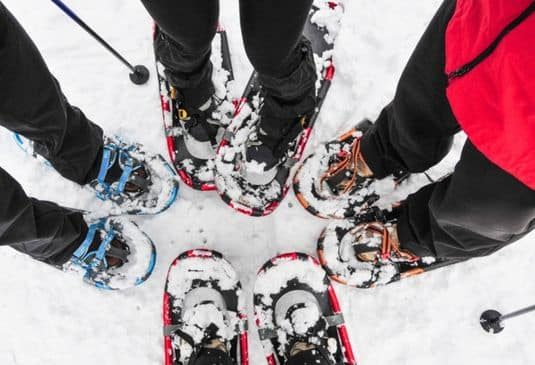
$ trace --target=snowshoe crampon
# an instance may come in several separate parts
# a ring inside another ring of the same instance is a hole
[[[216,338],[222,342],[234,364],[248,365],[248,347],[247,320],[241,286],[234,268],[218,252],[201,249],[186,252],[177,257],[170,267],[165,288],[163,305],[165,365],[187,365],[192,357],[196,356],[202,349],[203,342]],[[208,328],[204,329],[198,323],[206,325],[210,321]]]
[[[180,177],[185,184],[197,190],[206,191],[215,190],[214,177],[214,168],[215,146],[200,146],[188,132],[186,127],[181,122],[179,117],[180,107],[176,96],[176,92],[169,83],[165,75],[165,68],[158,60],[156,55],[156,66],[159,83],[159,91],[166,139],[169,155]],[[218,105],[212,115],[217,122],[219,128],[215,138],[218,144],[226,127],[230,122],[235,109],[229,89],[234,78],[226,31],[220,25],[212,45],[211,61],[213,65],[212,81],[215,88],[215,94],[212,99]],[[159,29],[155,25],[154,37],[158,36]]]
[[[463,260],[445,260],[432,257],[416,257],[412,260],[408,259],[390,257],[390,252],[382,259],[380,253],[382,242],[381,231],[377,229],[376,237],[371,237],[368,233],[363,233],[363,225],[386,225],[397,221],[398,208],[388,211],[373,207],[358,215],[353,220],[346,220],[332,221],[320,235],[317,246],[319,261],[331,279],[339,283],[359,288],[372,288],[378,286],[385,285],[432,270],[460,262]],[[367,245],[358,237],[363,234],[367,234]],[[378,257],[370,260],[362,258],[371,255]]]
[[[308,344],[313,344],[326,351],[330,363],[352,365],[356,363],[340,306],[335,292],[328,277],[316,259],[308,255],[300,253],[288,253],[276,257],[265,263],[259,271],[254,289],[254,299],[255,319],[261,341],[266,353],[267,365],[286,364],[292,346],[297,341],[302,341]],[[310,332],[302,333],[288,323],[297,309],[305,310],[306,315],[305,322],[310,321],[310,325],[315,328],[317,324],[311,322],[323,323],[321,329]],[[313,319],[310,313],[316,313],[317,318]]]
[[[334,66],[332,58],[332,52],[335,40],[339,30],[343,13],[343,6],[341,1],[335,1],[315,0],[308,20],[306,24],[304,34],[312,44],[318,79],[316,86],[317,100],[317,105],[313,114],[302,126],[302,131],[295,140],[291,142],[290,147],[279,163],[273,178],[270,182],[260,185],[253,184],[245,178],[243,169],[244,165],[246,145],[249,137],[258,127],[259,119],[259,111],[262,105],[261,88],[256,73],[253,73],[241,98],[237,103],[235,116],[223,137],[215,161],[215,179],[217,188],[222,198],[229,206],[242,213],[254,216],[264,216],[273,212],[284,198],[289,188],[290,182],[290,175],[295,164],[300,161],[334,76]]]

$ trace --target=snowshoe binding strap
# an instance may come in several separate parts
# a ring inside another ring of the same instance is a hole
[[[147,171],[141,162],[131,157],[129,152],[136,146],[124,147],[112,143],[108,143],[103,148],[103,153],[102,160],[98,175],[96,180],[96,184],[93,184],[97,192],[97,197],[102,200],[113,199],[118,201],[123,194],[138,196],[148,191],[151,184],[150,177]],[[121,171],[120,177],[117,179],[110,173],[118,167]]]
[[[192,348],[192,352],[186,365],[195,365],[200,356],[204,354],[207,351],[214,351],[225,353],[227,351],[223,351],[217,348],[213,348],[207,347],[208,343],[219,338],[215,337],[207,337],[203,338],[202,343],[196,344],[192,336],[187,333],[183,330],[183,324],[179,324],[175,325],[164,326],[164,336],[177,336],[185,342]],[[224,345],[224,341],[220,343]],[[228,365],[232,365],[230,361]],[[176,354],[174,358],[177,358]]]
[[[195,127],[200,126],[203,130],[212,145],[217,145],[217,130],[221,127],[217,124],[211,124],[207,121],[213,119],[214,113],[223,101],[214,96],[210,97],[206,103],[198,108],[193,108],[185,106],[180,95],[180,92],[174,87],[170,87],[171,99],[176,102],[177,115],[178,119],[183,125],[184,129],[189,133],[196,137],[192,132]]]
[[[400,206],[393,206],[391,210],[383,210],[376,206],[374,206],[362,211],[351,219],[357,224],[362,224],[366,223],[379,222],[384,224],[396,222],[400,215]]]
[[[360,177],[368,177],[372,175],[368,174],[362,175],[363,171],[369,170],[361,154],[360,136],[353,141],[350,153],[341,150],[339,154],[340,161],[336,162],[329,166],[328,170],[320,177],[320,185],[321,187],[325,182],[335,194],[344,194],[353,190],[358,182]],[[353,136],[354,129],[351,132],[346,134],[342,140],[345,140]]]
[[[120,247],[113,246],[112,243],[116,238],[117,234],[113,229],[109,229],[95,251],[91,249],[96,238],[97,232],[105,230],[104,220],[101,220],[89,227],[88,232],[85,239],[74,253],[71,259],[72,263],[83,268],[86,272],[85,279],[90,279],[99,272],[106,271],[110,266],[107,258],[113,258],[117,259],[118,263],[113,265],[114,268],[119,267],[128,261],[127,257],[130,254],[128,246],[124,245]]]
[[[372,235],[377,234],[381,236],[381,245],[379,248],[371,247],[365,244],[358,244],[359,240],[362,235],[358,236],[356,242],[353,246],[354,253],[358,260],[366,262],[373,262],[380,258],[381,260],[400,259],[409,262],[415,262],[419,260],[419,257],[408,251],[400,248],[399,241],[396,234],[389,232],[389,231],[386,225],[371,223],[364,226],[355,227],[354,234],[358,231],[363,230],[363,234],[371,233]]]

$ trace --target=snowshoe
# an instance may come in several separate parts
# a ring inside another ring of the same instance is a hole
[[[380,199],[379,191],[392,190],[408,176],[406,172],[401,170],[387,178],[380,180],[374,179],[360,152],[360,139],[367,129],[372,125],[370,121],[365,120],[335,140],[323,145],[313,154],[306,158],[304,162],[299,168],[294,178],[293,186],[297,199],[306,210],[312,214],[321,218],[343,219],[348,218],[371,206]]]
[[[286,142],[284,151],[274,167],[249,163],[246,152],[257,139],[263,98],[262,90],[256,73],[253,73],[241,98],[237,104],[235,116],[223,137],[215,161],[215,179],[217,188],[223,200],[231,207],[244,214],[255,216],[264,216],[273,212],[284,198],[289,188],[289,176],[295,164],[300,161],[334,76],[334,67],[332,59],[332,51],[343,13],[342,1],[315,0],[304,33],[305,37],[311,42],[319,81],[316,84],[316,108],[310,116],[303,116],[296,125],[299,129],[294,137],[293,128],[290,134],[292,138]]]
[[[329,364],[340,364],[352,365],[356,363],[352,348],[349,339],[342,312],[335,292],[327,275],[315,258],[301,253],[288,253],[276,257],[265,263],[259,271],[254,288],[254,301],[255,317],[260,339],[266,352],[266,360],[269,365],[286,364],[288,360],[295,352],[296,346],[315,349],[322,352],[323,358],[327,360]]]
[[[129,144],[116,137],[104,137],[103,154],[98,175],[96,179],[90,182],[87,186],[95,192],[98,198],[104,201],[110,201],[114,203],[111,211],[111,215],[132,214],[156,214],[164,211],[172,205],[178,196],[179,185],[175,174],[172,168],[161,155],[146,153],[140,144]],[[14,134],[14,139],[18,146],[32,156],[50,166],[49,162],[34,152],[33,143],[18,134]]]
[[[101,289],[114,290],[125,289],[139,285],[146,281],[153,271],[156,259],[156,250],[151,240],[134,222],[121,218],[105,218],[96,221],[89,225],[87,234],[85,239],[72,256],[60,269],[66,272],[72,272],[82,276],[85,282]]]
[[[234,268],[218,252],[201,249],[188,251],[180,255],[170,266],[165,287],[163,307],[165,365],[182,365],[193,364],[200,356],[221,359],[220,363],[232,365],[248,365],[247,320],[241,286]]]
[[[317,247],[319,260],[331,279],[339,283],[359,288],[370,288],[387,284],[428,271],[459,262],[461,260],[445,260],[432,257],[419,257],[400,247],[395,229],[399,213],[399,206],[388,211],[373,207],[355,216],[353,220],[343,220],[331,222],[320,236]]]
[[[226,127],[230,123],[234,110],[234,106],[229,90],[230,84],[234,79],[229,48],[225,30],[220,25],[212,46],[211,60],[213,67],[212,82],[216,91],[207,104],[198,108],[188,108],[181,101],[180,92],[169,83],[165,75],[165,68],[156,55],[156,65],[164,126],[169,155],[179,175],[183,182],[194,189],[205,191],[215,190],[213,169],[214,165],[213,161],[217,147]],[[154,38],[161,36],[159,29],[155,26]]]

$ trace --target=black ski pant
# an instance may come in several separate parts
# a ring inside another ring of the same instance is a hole
[[[246,52],[253,66],[258,73],[260,81],[266,93],[264,107],[269,106],[279,118],[294,117],[311,111],[315,105],[315,89],[316,73],[309,42],[301,37],[313,0],[240,0],[241,27]],[[159,61],[166,67],[166,75],[170,82],[181,91],[187,104],[196,107],[204,103],[213,93],[213,86],[211,81],[212,67],[210,60],[211,44],[218,28],[219,0],[141,0],[161,30],[155,40],[155,48]]]
[[[35,143],[35,151],[44,156],[61,175],[79,184],[84,184],[95,178],[98,172],[97,162],[101,153],[103,141],[101,129],[86,118],[80,110],[70,105],[62,93],[58,84],[47,68],[37,48],[22,27],[0,1],[0,125],[27,138]],[[0,246],[8,245],[37,259],[56,265],[64,263],[71,255],[85,236],[87,228],[81,212],[61,207],[50,202],[29,198],[21,187],[7,172],[0,168]],[[21,162],[28,158],[21,154],[19,157]]]
[[[441,258],[461,259],[487,255],[522,237],[535,227],[535,192],[509,174],[492,163],[467,140],[460,159],[451,176],[432,184],[409,196],[402,209],[402,214],[397,226],[401,245],[421,256],[431,255]],[[402,75],[393,101],[385,107],[373,127],[364,136],[362,142],[362,154],[376,177],[381,178],[401,168],[413,173],[423,172],[439,162],[450,150],[454,134],[460,130],[446,97],[447,78],[445,74],[445,30],[455,8],[455,0],[445,0],[419,42]]]
[[[209,349],[203,351],[199,357],[195,360],[194,365],[234,365],[231,359],[226,353],[219,350]],[[285,365],[330,365],[329,361],[324,358],[317,350],[308,350],[299,353],[289,359]]]

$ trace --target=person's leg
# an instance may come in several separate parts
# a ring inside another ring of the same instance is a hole
[[[259,75],[259,79],[266,93],[264,103],[263,117],[269,118],[268,123],[262,123],[263,129],[275,127],[265,132],[275,135],[279,134],[280,124],[287,120],[309,113],[315,108],[315,83],[317,78],[310,43],[302,37],[304,27],[313,2],[312,0],[296,0],[292,1],[280,0],[241,0],[240,5],[242,33],[247,54],[253,66]]]
[[[412,55],[400,79],[394,99],[381,113],[377,121],[363,137],[361,143],[362,155],[375,177],[382,178],[400,169],[414,173],[424,171],[436,164],[445,156],[451,147],[453,135],[460,130],[446,97],[447,78],[445,71],[445,31],[455,9],[455,0],[446,0],[435,15]]]
[[[0,168],[0,213],[0,246],[7,245],[36,259],[54,265],[61,265],[69,259],[85,237],[87,232],[87,227],[81,212],[67,209],[50,202],[41,201],[27,197],[20,185],[6,172]]]
[[[427,186],[409,197],[404,207],[398,225],[398,233],[401,246],[420,256],[432,255],[441,258],[467,258],[487,255],[521,238],[535,227],[535,192],[492,163],[467,140],[461,158],[452,176],[440,182]]]
[[[172,85],[180,90],[187,104],[197,107],[208,100],[214,92],[211,78],[212,74],[212,65],[210,61],[211,43],[216,33],[219,13],[219,0],[142,0],[144,5],[157,24],[160,31],[156,36],[154,45],[158,59],[165,67],[166,76]]]
[[[2,85],[0,89],[0,125],[20,134],[35,142],[35,151],[44,156],[61,175],[80,184],[84,184],[95,178],[98,173],[98,163],[103,143],[101,129],[86,118],[80,110],[70,105],[62,93],[58,83],[50,73],[37,48],[21,26],[9,11],[0,2],[0,81]]]

